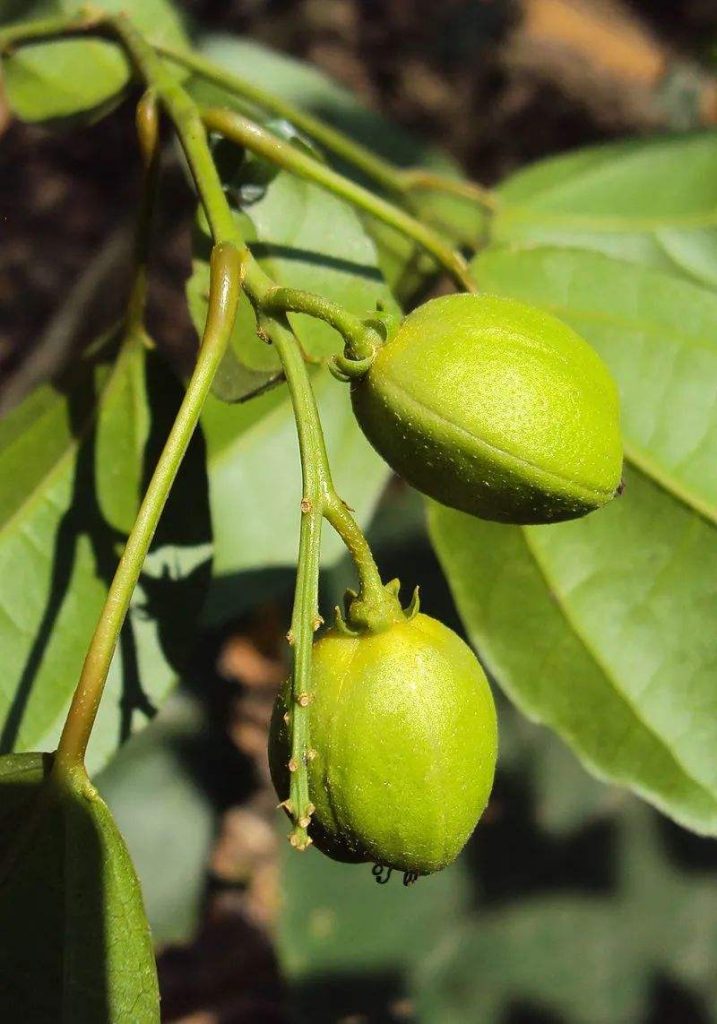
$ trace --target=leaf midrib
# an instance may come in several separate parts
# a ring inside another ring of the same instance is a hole
[[[506,220],[528,225],[535,224],[547,227],[573,227],[605,234],[623,234],[639,232],[652,233],[671,228],[696,229],[711,227],[717,225],[717,210],[711,210],[700,213],[662,218],[652,217],[632,217],[625,215],[578,214],[511,205],[499,205],[497,221],[500,227],[500,215],[506,216]]]
[[[623,447],[625,459],[639,471],[653,482],[670,497],[684,505],[712,525],[717,525],[717,507],[707,502],[694,492],[670,476],[669,472],[664,470],[639,447],[623,438]]]
[[[675,324],[661,325],[658,321],[648,320],[644,321],[608,312],[586,309],[560,302],[550,302],[540,299],[541,308],[557,314],[566,320],[576,317],[595,323],[637,331],[645,335],[664,339],[668,334],[670,338],[677,338],[683,348],[704,350],[717,357],[717,345],[706,335],[692,335],[680,332]],[[554,255],[563,256],[577,252],[585,254],[607,264],[619,267],[624,266],[641,268],[656,278],[666,278],[670,285],[684,287],[708,294],[710,301],[714,301],[714,296],[710,290],[701,285],[681,279],[672,279],[671,274],[663,274],[658,270],[646,268],[642,265],[622,261],[611,256],[586,250],[567,250],[559,247],[542,246],[538,247],[511,247],[510,255],[520,254],[533,256]],[[505,255],[507,250],[499,249],[486,254],[489,259],[493,255]]]

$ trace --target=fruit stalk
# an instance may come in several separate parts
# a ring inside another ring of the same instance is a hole
[[[277,350],[285,373],[296,420],[302,470],[301,529],[295,595],[289,639],[294,651],[290,691],[291,697],[287,707],[290,757],[288,763],[290,781],[288,803],[283,804],[295,823],[289,839],[298,850],[304,850],[311,842],[307,831],[313,811],[308,784],[308,766],[312,753],[310,742],[310,707],[313,697],[311,682],[313,634],[321,622],[318,611],[318,588],[321,528],[324,517],[336,529],[352,555],[359,577],[361,593],[372,599],[383,600],[383,586],[369,547],[353,517],[336,492],[332,479],[316,402],[301,352],[284,318],[269,316],[259,308],[258,313],[260,328],[271,340]]]
[[[262,302],[262,308],[266,313],[277,312],[296,312],[310,315],[327,323],[343,336],[345,342],[359,359],[373,352],[380,342],[373,329],[343,307],[322,296],[301,290],[283,287],[278,287],[269,292]]]

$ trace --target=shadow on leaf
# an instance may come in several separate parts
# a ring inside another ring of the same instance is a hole
[[[203,441],[198,433],[192,442],[152,544],[119,644],[120,681],[118,743],[123,742],[132,730],[136,713],[146,720],[153,716],[156,706],[141,682],[141,645],[148,640],[148,629],[156,632],[156,640],[168,665],[178,673],[195,632],[209,576],[210,533]],[[0,751],[7,752],[16,746],[39,673],[48,657],[52,658],[52,638],[66,603],[76,592],[79,544],[89,541],[95,577],[109,587],[127,534],[106,520],[98,494],[98,428],[108,396],[112,371],[107,368],[120,350],[118,333],[96,348],[78,366],[53,385],[66,396],[69,422],[76,446],[71,501],[57,528],[51,555],[52,569],[45,606],[0,734]],[[146,358],[146,388],[149,395],[149,432],[142,451],[134,485],[139,491],[128,498],[137,507],[166,438],[181,400],[181,388],[152,351]],[[125,446],[135,424],[122,422],[113,443]],[[88,638],[93,624],[78,607],[78,626]],[[131,485],[119,470],[111,485],[119,491]],[[69,666],[58,666],[58,687],[62,687],[61,673]],[[64,680],[65,686],[72,687],[72,680]]]

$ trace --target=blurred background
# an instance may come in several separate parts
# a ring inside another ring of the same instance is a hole
[[[286,669],[284,643],[293,585],[292,566],[235,579],[230,624],[203,628],[187,678],[149,728],[132,740],[99,779],[138,864],[159,955],[164,1020],[176,1024],[263,1024],[298,1021],[340,1024],[706,1024],[717,1020],[713,905],[717,891],[717,846],[679,829],[635,798],[592,780],[557,739],[519,716],[501,698],[502,746],[497,784],[487,814],[458,864],[405,890],[397,877],[376,886],[369,867],[335,865],[317,854],[292,855],[268,778],[265,748],[270,707]],[[450,153],[473,178],[489,185],[531,160],[601,140],[710,126],[717,121],[717,81],[710,67],[717,49],[717,4],[712,0],[634,0],[443,0],[187,0],[179,5],[199,30],[243,34],[316,65],[375,110]],[[131,103],[107,120],[63,137],[11,122],[0,101],[0,363],[5,399],[45,376],[61,356],[57,314],[70,291],[92,300],[91,313],[73,325],[75,341],[115,317],[128,235],[124,226],[137,200],[137,162]],[[195,338],[182,298],[188,269],[193,201],[178,167],[168,168],[150,300],[152,333],[180,366],[191,357]],[[383,573],[421,584],[426,611],[461,629],[447,589],[425,535],[421,503],[396,480],[381,499],[369,533]],[[350,566],[341,561],[321,578],[325,615],[351,582]]]

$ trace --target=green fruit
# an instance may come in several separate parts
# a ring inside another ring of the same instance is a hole
[[[420,490],[444,504],[487,519],[524,524],[554,522],[579,517],[609,502],[620,486],[622,464],[618,395],[614,382],[599,356],[571,328],[547,313],[507,298],[485,295],[462,294],[433,299],[409,314],[378,352],[367,373],[352,384],[353,410],[367,438],[397,473]]]
[[[455,633],[434,619],[420,613],[411,618],[402,617],[380,632],[353,635],[334,627],[314,645],[309,730],[315,756],[307,761],[310,800],[316,805],[309,832],[317,847],[335,859],[373,862],[401,870],[426,874],[437,871],[455,859],[475,827],[491,792],[497,751],[497,729],[494,705],[487,679],[471,650]],[[277,699],[272,722],[269,747],[272,776],[280,800],[289,797],[289,743],[284,716],[292,698],[288,682]]]

